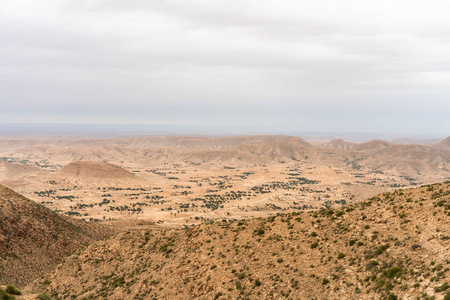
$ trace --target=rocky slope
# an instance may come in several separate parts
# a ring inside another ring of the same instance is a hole
[[[443,149],[450,149],[450,136],[436,144],[436,146],[435,147]]]
[[[43,290],[57,298],[71,299],[433,299],[450,298],[450,257],[450,182],[422,187],[386,193],[359,203],[336,210],[283,214],[263,219],[205,224],[178,230],[163,229],[157,228],[124,232],[110,239],[98,242],[67,259],[52,272],[31,284],[30,289]]]
[[[94,161],[76,161],[68,164],[58,171],[57,174],[64,177],[88,178],[105,179],[103,178],[128,179],[132,179],[137,177],[130,172],[116,165],[102,162]]]
[[[9,179],[13,179],[17,177],[26,176],[42,171],[39,168],[23,164],[13,163],[8,162],[6,161],[0,160],[0,180]]]
[[[202,137],[177,136],[175,137],[147,137],[116,139],[73,140],[56,139],[42,140],[36,139],[0,140],[0,156],[29,164],[43,165],[50,170],[59,170],[65,175],[81,174],[82,169],[98,169],[100,177],[109,174],[107,166],[68,165],[60,170],[61,167],[72,161],[102,161],[124,166],[135,163],[153,168],[158,167],[163,163],[215,163],[232,164],[245,166],[257,164],[288,162],[302,162],[343,167],[350,164],[358,168],[372,169],[385,172],[392,172],[413,177],[433,177],[432,181],[450,178],[450,149],[449,145],[450,137],[435,145],[396,144],[381,140],[375,140],[364,143],[352,143],[341,140],[335,140],[325,145],[310,144],[301,138],[290,136],[244,136],[208,138]],[[110,170],[115,174],[120,170]],[[128,177],[121,173],[120,178]],[[88,171],[87,176],[93,175]]]
[[[93,242],[112,230],[81,221],[61,216],[42,206],[22,196],[7,188],[0,185],[0,282],[22,286],[55,267],[63,258]]]

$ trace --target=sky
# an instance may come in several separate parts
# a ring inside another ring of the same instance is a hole
[[[324,0],[304,1],[229,0],[225,1],[79,0],[1,0],[0,5],[0,123],[133,124],[253,129],[263,132],[363,132],[446,137],[450,133],[450,1],[379,0],[375,1]]]

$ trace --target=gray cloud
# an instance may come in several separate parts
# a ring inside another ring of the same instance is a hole
[[[212,124],[295,130],[301,127],[313,130],[371,131],[407,133],[411,131],[449,135],[450,123],[445,116],[450,115],[450,38],[449,3],[442,1],[379,1],[369,4],[363,1],[316,1],[307,3],[296,1],[228,1],[219,3],[212,1],[67,1],[22,1],[4,0],[0,6],[0,119],[4,122],[70,122],[172,124]]]

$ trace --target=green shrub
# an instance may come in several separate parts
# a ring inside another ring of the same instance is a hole
[[[255,229],[255,234],[259,235],[263,235],[265,233],[265,229],[264,228],[260,228],[256,230]]]
[[[387,300],[396,300],[399,298],[394,294],[389,294],[387,298]]]
[[[123,286],[125,283],[124,276],[120,276],[122,277],[119,277],[113,280],[112,284],[110,284],[114,287],[116,287]]]
[[[401,272],[402,274],[402,269],[398,267],[394,267],[390,269],[389,269],[386,274],[387,279],[388,278],[392,278],[390,279],[400,276]]]
[[[325,285],[329,283],[329,280],[326,278],[325,277],[322,281],[322,284]]]
[[[13,300],[16,298],[8,294],[2,289],[0,289],[0,300]]]
[[[20,295],[22,294],[21,291],[20,291],[13,286],[11,285],[7,285],[7,286],[5,291],[10,294],[16,295]]]
[[[447,290],[448,288],[449,290],[450,284],[449,286],[448,282],[445,283],[438,287],[435,287],[435,292],[443,292]]]
[[[50,285],[51,283],[51,281],[50,281],[47,279],[41,283],[44,285]]]
[[[378,256],[382,254],[389,246],[389,244],[384,244],[386,245],[383,245],[379,247],[375,250],[375,254]]]
[[[38,295],[37,295],[36,299],[41,300],[52,300],[48,295],[44,294],[40,294]]]

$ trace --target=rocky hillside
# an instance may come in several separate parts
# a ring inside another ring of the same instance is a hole
[[[436,145],[437,148],[446,149],[450,149],[450,136],[440,142]]]
[[[59,175],[68,177],[87,178],[94,178],[98,179],[105,178],[133,178],[137,177],[130,172],[116,165],[102,162],[92,161],[76,161],[68,164],[61,169],[58,173]]]
[[[35,282],[30,288],[44,291],[56,298],[73,299],[439,299],[450,299],[450,182],[386,193],[359,203],[336,210],[327,210],[279,215],[263,219],[205,224],[178,230],[165,229],[137,230],[121,233],[113,238],[98,242],[67,259],[53,271]]]
[[[22,196],[7,188],[0,185],[0,282],[21,286],[54,268],[65,257],[93,242],[111,230],[81,221],[61,216],[42,206]]]
[[[257,164],[297,162],[319,165],[327,165],[342,168],[353,166],[355,171],[363,169],[397,174],[417,178],[418,181],[431,182],[447,180],[450,176],[449,166],[450,162],[450,137],[433,146],[429,144],[396,144],[381,140],[375,140],[364,143],[354,143],[336,140],[326,144],[311,144],[300,138],[292,136],[262,136],[206,137],[175,136],[165,137],[147,137],[116,139],[75,140],[69,139],[16,139],[0,139],[0,156],[19,162],[43,167],[47,170],[57,171],[61,177],[80,178],[97,178],[122,180],[133,177],[120,167],[101,163],[95,165],[93,161],[101,161],[123,166],[135,163],[151,168],[158,168],[163,164],[190,164],[209,163],[242,166],[249,166]],[[71,160],[78,162],[70,164]]]
[[[17,177],[30,175],[38,172],[42,170],[39,168],[23,164],[13,163],[8,162],[3,160],[0,160],[0,180],[8,179],[12,179]]]

